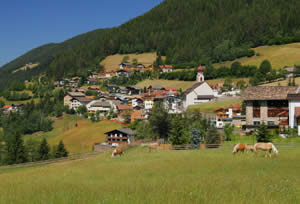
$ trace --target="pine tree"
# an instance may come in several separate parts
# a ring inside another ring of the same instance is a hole
[[[184,123],[183,118],[180,117],[182,116],[175,116],[172,121],[171,125],[171,129],[169,134],[170,140],[171,141],[173,145],[180,145],[189,143],[190,138],[189,137],[186,131],[186,129]]]
[[[44,138],[41,143],[39,147],[38,154],[39,152],[39,160],[48,160],[49,158],[49,154],[50,148],[48,143],[46,139]]]
[[[216,144],[220,143],[220,135],[216,128],[211,126],[208,129],[207,136],[205,138],[205,143],[208,144]]]
[[[67,150],[66,150],[62,140],[61,140],[58,145],[56,149],[54,157],[56,158],[67,157],[68,155],[68,154]]]
[[[268,130],[267,127],[267,126],[264,122],[257,128],[256,133],[256,138],[257,142],[271,142],[272,140],[272,136]]]
[[[8,164],[23,163],[27,161],[28,161],[27,158],[26,151],[22,137],[20,131],[17,131],[19,130],[12,128],[15,126],[10,126],[12,127],[4,133],[6,134],[5,137],[6,141],[5,142],[5,162]]]

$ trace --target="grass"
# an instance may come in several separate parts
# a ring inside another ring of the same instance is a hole
[[[263,46],[255,48],[254,47],[255,52],[260,54],[260,56],[246,57],[236,60],[235,61],[239,61],[240,62],[244,65],[254,65],[258,66],[260,65],[262,61],[266,59],[270,61],[272,65],[272,67],[277,69],[282,68],[286,66],[291,67],[289,66],[293,66],[296,64],[300,64],[300,43],[294,43],[290,44],[282,45],[267,46]],[[228,61],[223,63],[216,64],[216,67],[219,67],[223,65],[230,66],[234,61]]]
[[[139,64],[140,63],[150,65],[151,63],[151,66],[156,59],[157,55],[154,51],[154,53],[133,54],[119,54],[113,55],[106,57],[103,61],[99,62],[104,66],[105,70],[118,70],[119,68],[119,63],[120,65],[122,61],[124,57],[125,56],[129,56],[129,63],[133,63],[132,62],[133,59],[137,59]]]
[[[17,73],[15,72],[22,71],[28,69],[32,69],[38,66],[40,64],[38,63],[34,63],[36,64],[32,64],[27,66],[26,65],[17,69],[12,72],[13,73]]]
[[[287,79],[285,80],[279,81],[265,84],[261,85],[263,86],[288,86],[288,84],[289,80]],[[300,85],[300,77],[296,77],[298,78],[295,78],[295,83],[298,85]]]
[[[66,115],[60,119],[54,119],[54,128],[52,131],[44,133],[40,132],[32,135],[26,135],[25,138],[27,139],[31,138],[39,140],[44,137],[46,138],[51,146],[57,145],[61,139],[66,146],[67,150],[72,154],[84,153],[93,152],[92,148],[95,143],[100,143],[105,141],[105,137],[104,133],[117,128],[121,128],[121,124],[110,121],[102,121],[97,123],[93,123],[86,119],[84,119],[74,115]],[[75,127],[76,122],[78,123],[78,127]]]
[[[124,157],[111,158],[109,152],[85,160],[53,164],[37,167],[25,168],[14,170],[0,170],[0,193],[5,196],[0,197],[0,203],[125,203],[233,203],[300,203],[300,165],[299,161],[300,153],[300,148],[289,148],[278,146],[280,153],[277,158],[264,158],[261,154],[256,157],[251,154],[238,155],[232,156],[232,146],[225,146],[219,149],[183,151],[165,151],[149,153],[147,148],[140,147],[129,150]]]
[[[214,113],[215,109],[221,107],[226,107],[230,105],[230,104],[234,105],[238,104],[242,104],[242,100],[238,98],[229,99],[231,98],[224,100],[223,99],[218,101],[214,101],[197,105],[188,106],[190,107],[188,108],[192,110],[195,109],[202,111],[200,112],[210,113]]]

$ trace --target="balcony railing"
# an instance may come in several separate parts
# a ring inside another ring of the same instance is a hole
[[[289,113],[289,109],[286,107],[269,107],[268,110],[268,117],[288,117]]]

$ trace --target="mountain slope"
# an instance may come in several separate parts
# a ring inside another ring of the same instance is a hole
[[[167,56],[167,63],[172,63],[174,64],[186,62],[198,63],[217,62],[235,59],[244,56],[250,56],[254,53],[248,48],[263,45],[282,44],[300,41],[300,11],[300,2],[296,0],[270,0],[266,1],[256,0],[190,0],[186,1],[178,0],[165,0],[165,1],[147,13],[132,20],[118,27],[110,29],[106,29],[92,36],[86,36],[87,34],[81,36],[84,40],[80,39],[71,46],[63,47],[57,53],[48,47],[47,55],[53,56],[52,51],[56,57],[49,59],[48,63],[41,63],[42,70],[47,70],[48,74],[54,78],[59,78],[69,73],[75,74],[86,71],[88,69],[95,69],[98,63],[107,56],[118,53],[122,54],[127,53],[140,53],[157,51],[159,54]]]

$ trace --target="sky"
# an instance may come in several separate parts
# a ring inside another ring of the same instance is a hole
[[[1,66],[32,49],[47,43],[54,42],[61,42],[77,35],[99,28],[107,28],[117,26],[127,21],[148,11],[164,0],[0,0],[0,66]]]

